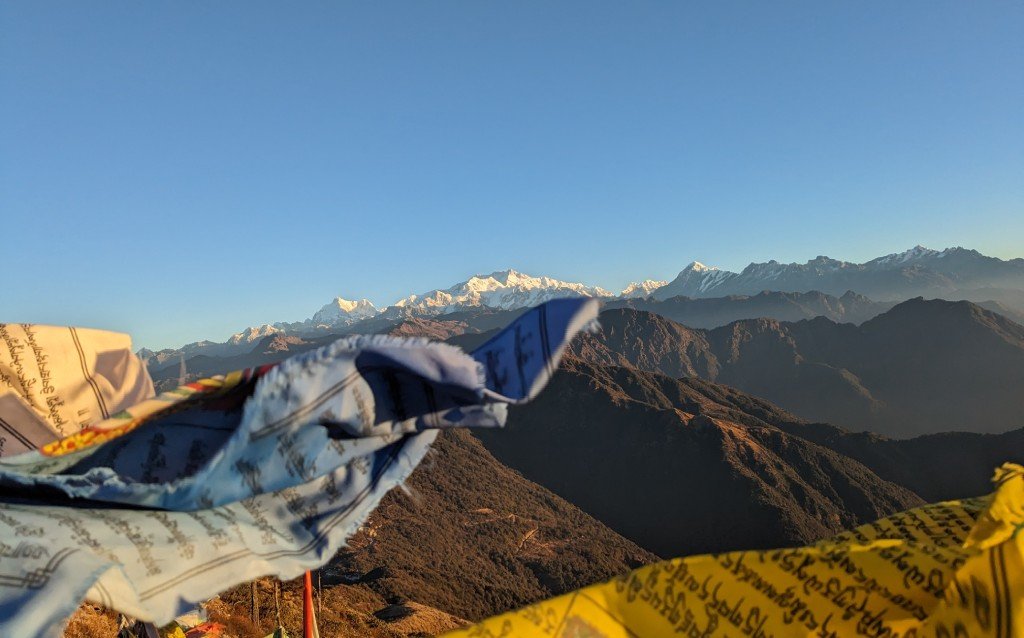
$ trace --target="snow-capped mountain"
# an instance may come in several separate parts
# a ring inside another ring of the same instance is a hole
[[[243,346],[251,344],[271,335],[283,332],[282,330],[269,324],[264,324],[257,327],[250,327],[243,331],[234,335],[227,341],[227,345],[236,346]]]
[[[686,267],[673,281],[653,292],[653,298],[662,300],[681,295],[694,298],[757,294],[762,291],[805,292],[814,290],[837,296],[851,290],[878,300],[900,300],[916,296],[955,296],[959,298],[970,298],[973,290],[983,297],[981,289],[1002,288],[1024,291],[1024,259],[1003,260],[982,255],[976,251],[957,247],[939,251],[917,246],[909,250],[885,256],[860,264],[819,256],[803,264],[793,263],[783,264],[773,260],[761,263],[751,263],[739,273],[721,270],[695,262]]]
[[[206,340],[190,343],[175,349],[166,349],[156,352],[143,348],[136,353],[151,366],[160,366],[169,363],[173,363],[196,356],[221,357],[237,355],[248,352],[260,341],[268,336],[286,332],[281,328],[267,324],[263,324],[259,326],[251,327],[233,335],[224,342],[217,342]]]
[[[531,307],[557,297],[614,297],[612,293],[599,287],[562,281],[546,277],[533,277],[510,269],[485,275],[478,275],[447,289],[437,289],[418,295],[411,295],[394,303],[395,307],[414,310],[422,314],[444,314],[461,310],[483,307],[506,310]]]
[[[364,330],[370,320],[387,321],[410,318],[420,315],[436,315],[469,310],[515,310],[532,307],[554,298],[579,296],[613,298],[614,294],[602,288],[545,277],[535,277],[511,269],[484,275],[477,275],[446,289],[437,289],[418,295],[411,295],[383,308],[378,308],[367,299],[353,301],[338,297],[323,306],[308,319],[299,322],[267,324],[249,328],[232,336],[225,344],[206,341],[186,345],[179,349],[155,352],[143,351],[145,355],[161,362],[170,357],[190,356],[201,353],[212,356],[225,356],[249,351],[259,341],[271,335],[311,335],[346,332],[358,324]],[[636,297],[645,296],[666,282],[648,280],[638,284],[633,284],[624,291]]]
[[[371,302],[365,299],[354,301],[347,300],[336,296],[331,302],[325,305],[313,315],[310,321],[313,325],[324,325],[328,326],[347,325],[376,315],[380,312]]]
[[[654,280],[648,279],[641,282],[635,282],[631,283],[620,293],[619,298],[624,299],[630,299],[647,298],[653,291],[665,286],[669,282],[662,280]]]
[[[920,245],[915,246],[915,247],[900,253],[896,253],[877,258],[865,263],[865,266],[880,268],[881,267],[894,266],[923,260],[931,257],[944,256],[956,251],[963,250],[962,248],[954,248],[941,251],[930,249]]]
[[[310,319],[292,323],[266,324],[237,333],[224,343],[202,341],[157,353],[145,352],[157,362],[196,355],[221,356],[246,352],[270,335],[321,335],[386,329],[387,323],[411,318],[461,312],[516,310],[534,306],[557,297],[589,296],[610,299],[649,299],[657,303],[674,297],[709,298],[757,294],[763,291],[790,292],[819,292],[839,297],[850,290],[882,302],[899,301],[918,296],[1001,303],[1015,312],[1024,312],[1024,259],[1001,260],[959,247],[938,251],[920,246],[882,257],[860,264],[819,256],[802,264],[771,261],[750,264],[738,273],[692,261],[669,283],[650,279],[629,285],[617,296],[598,286],[528,275],[511,269],[473,277],[447,288],[411,295],[380,309],[368,300],[352,301],[337,297],[319,309]]]
[[[693,261],[680,272],[675,279],[651,293],[655,299],[665,299],[677,296],[685,296],[692,297],[705,296],[703,293],[718,286],[723,282],[735,277],[736,273],[721,270],[717,267],[707,266],[697,261]]]

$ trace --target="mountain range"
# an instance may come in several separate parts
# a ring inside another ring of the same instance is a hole
[[[892,254],[860,264],[819,257],[802,264],[752,263],[738,274],[694,262],[682,270],[671,282],[650,279],[630,285],[616,295],[598,286],[527,275],[512,269],[474,276],[450,287],[408,296],[380,309],[367,299],[352,301],[338,296],[303,321],[268,324],[247,328],[222,343],[201,341],[158,352],[144,350],[140,354],[160,362],[198,355],[223,356],[247,352],[257,340],[272,334],[315,335],[382,331],[389,325],[406,319],[466,313],[516,312],[557,297],[588,296],[605,299],[610,307],[627,306],[650,310],[693,327],[712,328],[741,318],[768,317],[786,321],[823,315],[836,321],[860,323],[886,310],[899,301],[918,296],[953,300],[968,299],[1020,322],[1024,319],[1024,259],[1001,260],[959,247],[937,251],[918,246],[902,253]]]
[[[738,273],[726,271],[693,262],[668,284],[651,292],[656,299],[667,299],[675,296],[706,297],[755,294],[763,290],[790,291],[804,291],[815,290],[838,296],[849,290],[880,300],[901,300],[917,296],[938,297],[949,299],[993,300],[1015,306],[1019,309],[1024,293],[1024,259],[1003,260],[985,256],[974,250],[957,247],[939,251],[917,246],[909,250],[877,258],[861,264],[847,262],[820,256],[803,264],[782,264],[773,260],[765,263],[752,263]]]
[[[858,326],[821,317],[791,323],[762,318],[741,320],[710,330],[690,328],[650,312],[624,308],[601,313],[602,331],[584,335],[572,345],[578,356],[602,364],[625,365],[674,377],[696,377],[728,385],[768,400],[805,418],[896,436],[910,436],[951,430],[996,433],[1024,426],[1024,333],[1022,326],[973,303],[915,299],[901,303]]]
[[[912,491],[882,479],[857,462],[752,418],[735,418],[701,393],[668,377],[621,366],[602,366],[578,360],[568,362],[536,405],[512,409],[506,430],[476,433],[497,459],[582,508],[624,536],[662,556],[803,544],[922,502]]]
[[[602,331],[580,337],[571,348],[579,358],[605,365],[628,366],[677,378],[694,377],[728,385],[768,400],[804,418],[899,437],[954,431],[1001,433],[1024,425],[1024,326],[972,302],[914,299],[897,304],[875,302],[850,294],[838,299],[821,293],[764,293],[755,296],[716,299],[622,300],[611,302],[600,317]],[[303,336],[274,331],[242,350],[172,356],[166,352],[152,355],[147,365],[158,389],[167,390],[182,382],[230,370],[258,366],[330,342],[343,333],[308,333]],[[519,311],[486,309],[391,320],[377,318],[357,324],[356,329],[402,336],[425,336],[470,347],[513,319]],[[764,314],[794,318],[786,322]],[[686,324],[668,318],[682,315]]]
[[[992,468],[1005,461],[1024,459],[1024,428],[1000,435],[949,433],[898,440],[873,434],[858,434],[836,426],[806,421],[768,402],[729,387],[695,378],[677,379],[628,366],[602,365],[572,357],[552,379],[550,388],[534,403],[512,409],[506,429],[475,433],[497,459],[577,505],[624,536],[663,557],[755,547],[782,547],[817,540],[836,531],[924,501],[938,501],[986,492]]]

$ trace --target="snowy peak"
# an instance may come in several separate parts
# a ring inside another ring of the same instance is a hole
[[[547,277],[536,277],[510,269],[485,275],[477,275],[446,289],[438,289],[417,295],[412,295],[396,302],[393,306],[409,309],[428,314],[444,314],[470,308],[485,307],[508,310],[531,307],[557,297],[613,297],[611,293],[604,289],[579,283],[567,282]]]
[[[524,274],[512,269],[494,272],[489,275],[477,275],[469,279],[466,283],[477,282],[489,287],[495,284],[499,286],[532,285],[537,279]]]
[[[512,269],[503,271],[497,271],[487,275],[476,275],[461,284],[457,284],[448,290],[461,289],[461,290],[482,292],[495,290],[508,287],[538,287],[544,285],[543,281],[549,278],[534,278]],[[400,305],[401,301],[394,305]]]
[[[698,261],[693,261],[684,268],[683,272],[696,272],[698,273],[714,271],[718,271],[720,269],[718,267],[708,266]]]
[[[231,345],[236,345],[250,344],[271,335],[281,333],[282,330],[266,323],[257,327],[250,327],[243,331],[232,336],[227,343]]]
[[[908,250],[880,257],[865,263],[864,266],[870,268],[889,268],[908,267],[923,264],[951,267],[973,263],[999,263],[1003,261],[985,256],[975,250],[959,246],[947,248],[940,251],[918,245]]]
[[[673,281],[652,291],[652,295],[655,299],[662,300],[677,296],[684,296],[693,297],[706,296],[706,292],[718,286],[725,281],[737,275],[727,271],[723,271],[716,267],[706,265],[698,261],[693,261],[684,268]]]
[[[599,288],[577,283],[566,282],[548,277],[534,277],[509,268],[509,270],[499,271],[486,275],[477,275],[462,283],[447,290],[452,291],[456,289],[470,291],[493,291],[505,288],[532,289],[539,289],[562,288],[578,290],[590,290],[606,292]]]
[[[379,312],[371,302],[365,299],[354,301],[347,300],[341,297],[336,297],[331,302],[325,305],[313,315],[311,322],[315,325],[330,325],[347,324],[374,316]]]
[[[667,285],[668,281],[659,281],[648,279],[641,282],[635,282],[631,283],[620,293],[619,297],[624,299],[639,298],[645,298],[649,296],[657,289]]]
[[[819,255],[803,264],[795,263],[784,264],[775,260],[759,263],[751,263],[739,273],[740,278],[748,280],[763,280],[767,282],[791,276],[822,275],[836,272],[849,268],[858,266],[848,262],[837,260],[823,255]]]
[[[931,257],[942,256],[949,252],[957,250],[957,248],[945,250],[941,252],[918,245],[910,249],[900,253],[896,253],[877,258],[866,263],[865,266],[895,266],[903,264],[907,264]]]
[[[971,298],[991,299],[1017,308],[1024,296],[1024,258],[1006,260],[983,255],[976,250],[954,247],[938,251],[920,245],[859,264],[837,260],[822,255],[803,263],[781,263],[775,260],[752,263],[737,273],[692,260],[670,283],[653,279],[630,283],[618,296],[600,287],[546,277],[537,277],[512,269],[475,275],[448,288],[408,296],[381,310],[365,299],[353,301],[338,296],[305,321],[250,327],[222,343],[203,341],[147,355],[156,359],[203,354],[213,356],[250,349],[267,336],[337,333],[365,330],[374,331],[388,321],[466,311],[515,310],[532,307],[558,297],[584,297],[664,300],[679,296],[699,298],[758,295],[765,291],[788,293],[816,292],[852,300],[901,301],[912,297]]]

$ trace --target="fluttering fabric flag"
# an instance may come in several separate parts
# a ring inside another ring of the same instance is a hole
[[[442,343],[376,336],[352,336],[269,367],[196,382],[140,403],[32,452],[0,460],[0,636],[52,636],[83,599],[160,625],[228,587],[268,574],[290,579],[325,563],[360,525],[387,491],[402,482],[422,459],[440,428],[503,426],[508,405],[535,397],[554,371],[570,337],[596,319],[599,303],[589,299],[553,300],[528,312],[470,354]]]
[[[991,496],[929,505],[899,513],[807,547],[762,551],[743,551],[676,559],[643,567],[616,579],[489,619],[475,626],[446,634],[444,638],[617,638],[659,636],[719,637],[748,636],[758,638],[807,637],[840,638],[848,636],[889,637],[1010,638],[1024,633],[1024,467],[1007,463],[994,473],[995,492]]]
[[[153,395],[153,385],[144,365],[131,350],[131,340],[127,335],[99,330],[26,324],[0,324],[0,458],[35,449],[57,438],[75,433]]]

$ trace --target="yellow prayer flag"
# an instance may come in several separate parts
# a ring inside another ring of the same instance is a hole
[[[787,636],[896,638],[913,636],[1006,638],[1024,634],[1024,523],[1024,467],[1006,463],[994,473],[995,492],[989,496],[934,504],[902,512],[806,547],[760,551],[744,551],[680,558],[646,566],[616,579],[489,619],[478,625],[446,634],[446,638],[550,637],[557,638],[630,638],[656,636],[777,638]]]

